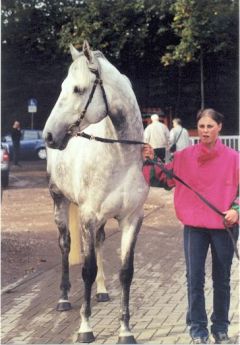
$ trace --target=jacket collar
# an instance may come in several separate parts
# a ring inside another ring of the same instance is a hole
[[[199,144],[197,158],[199,165],[202,165],[207,162],[216,158],[220,154],[222,146],[223,145],[219,138],[216,141],[215,145],[211,148],[208,148],[207,146],[200,142]]]

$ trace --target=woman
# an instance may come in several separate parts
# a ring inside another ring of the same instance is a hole
[[[212,260],[213,300],[213,312],[211,316],[211,331],[216,343],[225,343],[229,341],[228,334],[229,321],[228,316],[230,301],[230,274],[234,248],[229,234],[226,230],[222,218],[210,208],[191,191],[179,182],[172,179],[168,179],[158,166],[146,163],[143,168],[144,175],[149,184],[170,188],[175,187],[174,201],[177,218],[184,224],[184,247],[187,276],[188,302],[187,322],[193,342],[197,344],[207,343],[209,335],[207,324],[207,316],[205,308],[204,286],[205,276],[205,263],[209,247],[211,248]],[[200,143],[175,153],[172,162],[164,166],[173,170],[175,175],[182,179],[225,214],[224,221],[226,226],[231,227],[237,223],[239,206],[236,201],[236,197],[238,190],[238,175],[239,160],[238,153],[222,144],[218,137],[222,127],[223,116],[219,113],[212,109],[206,109],[199,112],[197,116],[197,124]],[[143,151],[144,158],[153,158],[153,150],[149,145],[145,145]],[[238,230],[233,233],[237,241]]]

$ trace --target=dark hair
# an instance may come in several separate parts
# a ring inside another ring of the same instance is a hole
[[[203,109],[199,111],[198,110],[197,117],[197,123],[202,117],[207,116],[211,118],[216,122],[219,124],[221,124],[223,122],[224,118],[224,116],[220,113],[214,110],[214,109],[209,108],[207,109]]]

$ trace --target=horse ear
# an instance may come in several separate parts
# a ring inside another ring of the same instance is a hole
[[[72,56],[73,61],[77,59],[80,55],[80,53],[71,43],[70,45],[70,52]]]
[[[82,49],[84,54],[90,63],[94,62],[93,61],[93,56],[92,52],[90,48],[90,46],[87,40],[84,40],[83,44],[83,48]]]

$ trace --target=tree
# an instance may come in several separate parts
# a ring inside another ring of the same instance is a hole
[[[208,82],[205,89],[206,99],[210,97],[233,116],[237,116],[236,96],[237,74],[237,52],[238,15],[236,0],[205,0],[199,1],[185,0],[55,0],[3,0],[1,9],[2,13],[2,130],[8,129],[14,119],[19,118],[23,126],[28,126],[27,105],[28,98],[36,98],[38,102],[38,112],[35,123],[42,128],[59,92],[61,83],[67,72],[67,68],[70,62],[69,44],[73,43],[77,48],[81,48],[84,39],[88,39],[92,49],[101,50],[112,63],[130,78],[141,107],[159,107],[166,108],[171,106],[175,113],[178,106],[190,127],[196,121],[189,122],[198,105],[196,99],[199,94],[199,83],[196,74],[196,67],[200,58],[200,46],[202,49],[205,67],[204,77]],[[219,88],[218,93],[214,92],[215,79]],[[217,7],[220,14],[213,14]],[[210,33],[206,33],[208,26]]]
[[[167,45],[173,41],[172,29],[170,27],[171,18],[168,13],[169,6],[174,2],[171,0],[137,0],[133,1],[123,0],[90,0],[86,1],[79,1],[74,8],[70,6],[65,8],[65,12],[72,20],[65,23],[61,29],[59,43],[62,48],[67,52],[70,41],[78,48],[80,48],[84,39],[88,40],[93,48],[101,50],[122,72],[128,75],[134,84],[135,89],[140,90],[142,102],[146,103],[155,101],[159,103],[159,97],[162,87],[164,75],[163,67],[160,63],[160,57],[164,52]]]
[[[69,0],[63,0],[59,1],[55,0],[3,0],[1,4],[2,22],[2,33],[1,37],[2,43],[2,131],[7,131],[15,119],[19,119],[23,126],[29,126],[29,116],[27,116],[27,102],[29,98],[38,98],[38,110],[35,123],[41,128],[45,121],[44,116],[48,114],[59,90],[57,86],[63,78],[66,59],[58,44],[58,34],[62,25],[69,19],[63,14],[63,10],[67,5],[74,3]],[[50,91],[46,94],[46,88]]]
[[[201,96],[201,108],[204,108],[204,57],[208,54],[212,53],[217,54],[226,51],[230,52],[236,50],[238,39],[237,35],[238,29],[238,2],[235,0],[177,0],[172,4],[171,9],[173,16],[172,27],[179,40],[178,44],[168,46],[167,51],[161,59],[165,66],[176,62],[181,66],[193,61],[200,61]]]

